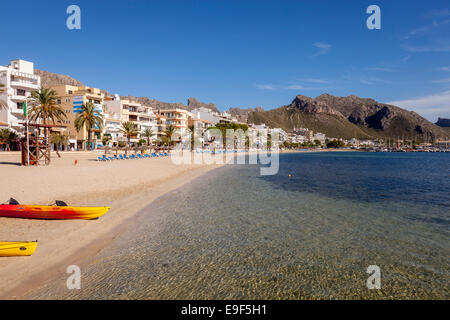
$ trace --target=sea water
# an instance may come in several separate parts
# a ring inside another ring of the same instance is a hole
[[[327,152],[320,153],[281,154],[279,174],[261,177],[258,165],[229,165],[218,169],[156,200],[141,212],[139,219],[81,270],[81,290],[67,290],[66,274],[31,293],[32,298],[89,299],[393,299],[450,299],[449,282],[450,232],[450,153],[383,153]],[[367,267],[377,265],[381,274],[381,289],[369,289]]]

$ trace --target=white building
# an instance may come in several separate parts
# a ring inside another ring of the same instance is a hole
[[[23,126],[19,124],[19,123],[24,121],[23,110],[23,102],[30,96],[32,91],[40,89],[40,77],[34,74],[34,66],[33,62],[17,59],[19,60],[11,60],[9,65],[4,67],[0,65],[0,82],[4,87],[0,88],[4,92],[0,95],[0,99],[6,104],[7,108],[1,108],[0,113],[0,126],[10,128],[17,132],[22,132]]]
[[[220,115],[210,109],[203,107],[199,107],[201,108],[194,109],[190,112],[192,113],[192,118],[196,120],[205,120],[209,122],[213,125],[215,125],[220,122]]]
[[[158,131],[157,118],[151,107],[143,105],[137,102],[120,99],[120,96],[116,94],[114,97],[109,97],[105,99],[104,126],[104,134],[111,135],[113,141],[125,140],[121,131],[122,122],[130,121],[136,124],[136,126],[139,132],[137,136],[132,137],[131,141],[135,142],[139,141],[139,137],[143,138],[143,134],[146,129],[151,129],[154,135],[150,138],[155,139],[157,136]]]
[[[275,128],[271,129],[271,132],[276,133],[278,134],[278,138],[280,143],[282,143],[287,140],[288,136],[286,132],[281,128]]]
[[[324,143],[325,144],[326,139],[326,135],[322,133],[317,133],[315,135],[314,133],[313,139],[315,140],[319,140],[323,146]]]

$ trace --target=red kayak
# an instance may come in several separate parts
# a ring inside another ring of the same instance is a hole
[[[4,204],[0,206],[0,217],[26,218],[31,219],[95,219],[105,214],[111,207],[81,207],[59,206],[26,205],[20,205]]]

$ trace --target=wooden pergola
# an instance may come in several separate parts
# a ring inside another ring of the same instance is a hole
[[[21,161],[22,165],[49,165],[51,162],[51,148],[49,132],[56,128],[67,128],[63,125],[57,125],[30,123],[23,122],[19,124],[26,126],[25,127],[25,131],[26,137],[24,141],[22,141],[22,157]],[[39,133],[41,129],[43,129],[45,138],[40,140],[39,137]],[[33,128],[37,131],[36,134],[29,134],[29,127]],[[28,161],[28,155],[29,157],[29,164]]]

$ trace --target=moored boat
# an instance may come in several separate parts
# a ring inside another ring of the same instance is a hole
[[[37,245],[37,241],[17,242],[8,241],[6,242],[0,242],[0,257],[23,256],[30,256],[35,252]]]

